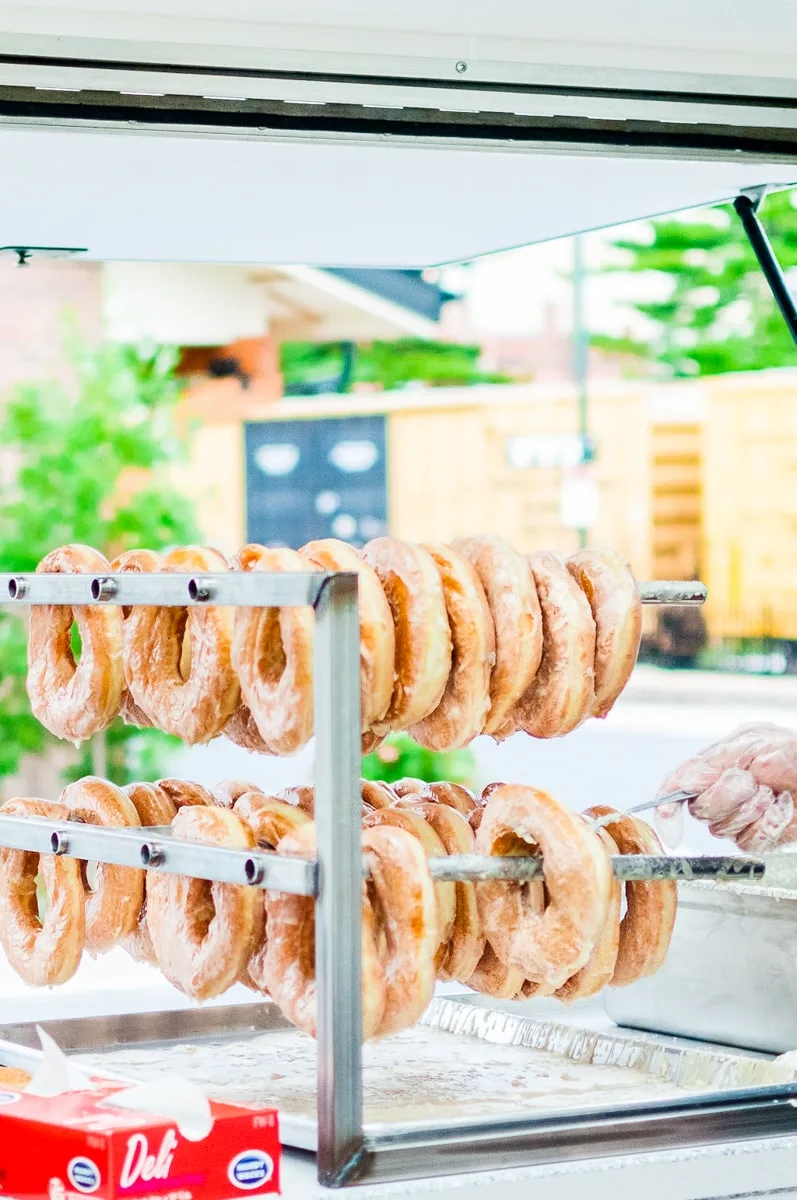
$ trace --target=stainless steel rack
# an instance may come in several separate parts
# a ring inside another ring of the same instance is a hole
[[[502,1162],[532,1161],[553,1150],[572,1155],[574,1146],[589,1144],[591,1153],[609,1153],[614,1143],[610,1134],[614,1118],[573,1117],[539,1121],[528,1117],[481,1130],[477,1154],[473,1131],[437,1130],[433,1136],[398,1138],[387,1133],[365,1136],[362,1105],[360,912],[363,863],[360,848],[360,683],[357,578],[355,574],[229,572],[225,574],[0,575],[0,594],[9,605],[240,606],[313,606],[316,625],[314,674],[317,861],[311,862],[273,854],[239,852],[177,840],[168,829],[114,830],[78,824],[6,817],[0,821],[0,845],[274,889],[316,897],[318,1176],[324,1185],[341,1186],[369,1177],[406,1178],[440,1168],[465,1170],[500,1149]],[[674,1131],[693,1145],[718,1140],[717,1130],[746,1129],[749,1136],[795,1130],[797,1117],[784,1096],[780,1106],[770,1093],[725,1097],[713,1103],[685,1101],[624,1114],[625,1137],[647,1150],[666,1144]],[[625,880],[761,877],[765,864],[756,859],[618,856],[613,859],[614,874]],[[540,859],[462,856],[430,861],[436,879],[535,879],[544,873]],[[706,588],[696,583],[658,582],[638,585],[643,604],[702,604]]]

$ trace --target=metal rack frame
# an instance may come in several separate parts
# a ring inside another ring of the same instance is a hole
[[[609,1114],[581,1114],[484,1123],[458,1132],[442,1125],[409,1135],[367,1135],[363,1126],[360,916],[363,863],[360,846],[360,687],[358,585],[356,573],[231,573],[226,574],[0,575],[0,593],[13,605],[96,605],[313,607],[315,615],[314,674],[317,859],[314,863],[274,854],[235,851],[176,840],[167,829],[115,830],[70,823],[6,817],[0,823],[0,845],[282,890],[316,898],[316,933],[318,1128],[318,1179],[324,1185],[338,1187],[368,1178],[410,1178],[422,1171],[428,1174],[478,1169],[499,1157],[503,1165],[539,1161],[554,1152],[572,1157],[577,1146],[595,1155],[658,1148],[676,1134],[689,1144],[706,1144],[730,1135],[751,1137],[796,1132],[797,1112],[789,1102],[795,1089],[787,1088],[635,1106]],[[761,876],[765,865],[756,859],[616,856],[612,870],[621,879],[644,879]],[[496,859],[463,856],[429,861],[436,879],[534,879],[543,874],[541,861],[533,858]],[[706,588],[694,583],[658,582],[639,584],[642,603],[702,604]]]

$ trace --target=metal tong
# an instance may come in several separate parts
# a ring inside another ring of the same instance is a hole
[[[685,803],[695,798],[694,794],[678,790],[656,799],[650,800],[620,812],[615,812],[593,820],[594,828],[606,827],[616,821],[619,817],[638,814],[671,804],[678,804]]]

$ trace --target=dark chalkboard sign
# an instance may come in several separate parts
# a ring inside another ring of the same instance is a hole
[[[335,537],[358,546],[387,531],[386,444],[386,420],[384,416],[356,416],[341,418],[248,423],[245,427],[247,519],[247,540],[265,545],[298,548],[313,539]]]

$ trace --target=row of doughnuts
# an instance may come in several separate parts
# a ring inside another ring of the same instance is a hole
[[[229,563],[216,551],[201,547],[180,547],[162,556],[146,550],[129,551],[111,563],[89,546],[65,546],[48,554],[36,569],[53,573],[269,571],[352,571],[359,577],[361,669],[361,723],[364,754],[377,748],[390,732],[407,731],[423,746],[440,751],[464,746],[483,732],[500,740],[519,730],[542,739],[567,734],[589,716],[605,717],[625,685],[636,659],[642,627],[638,590],[628,565],[612,551],[584,550],[566,561],[543,550],[525,558],[497,536],[420,546],[388,537],[374,539],[360,553],[333,538],[309,544],[299,552],[248,545]],[[295,754],[313,733],[313,615],[308,608],[132,607],[33,607],[28,650],[28,691],[34,715],[56,736],[79,742],[106,727],[119,713],[131,724],[155,726],[193,745],[223,734],[247,749],[280,755]],[[81,631],[82,653],[77,664],[69,646],[73,618]]]
[[[568,1002],[655,973],[667,952],[675,914],[676,890],[672,881],[627,883],[625,916],[620,885],[611,875],[610,856],[615,853],[661,853],[654,831],[635,818],[618,814],[604,829],[567,810],[542,791],[518,785],[493,784],[478,798],[460,785],[405,780],[395,785],[362,781],[362,848],[370,873],[363,885],[362,960],[364,1036],[383,1036],[414,1024],[430,1000],[436,979],[455,980],[486,994],[506,999],[550,994]],[[84,949],[96,955],[121,945],[137,959],[157,966],[176,987],[198,1001],[219,995],[238,982],[272,997],[295,1026],[315,1034],[315,908],[313,898],[100,863],[90,884],[83,864],[74,859],[0,848],[0,941],[13,968],[31,985],[64,983],[77,969]],[[171,825],[175,837],[242,850],[264,848],[311,859],[315,854],[314,796],[312,787],[290,788],[272,798],[246,782],[228,781],[211,790],[178,780],[131,784],[125,790],[90,776],[65,788],[58,804],[32,799],[9,800],[1,813],[126,827]],[[451,854],[529,854],[543,851],[546,883],[433,881],[426,860]],[[37,874],[46,894],[45,910],[37,912]],[[610,817],[611,809],[593,809],[586,817]]]

